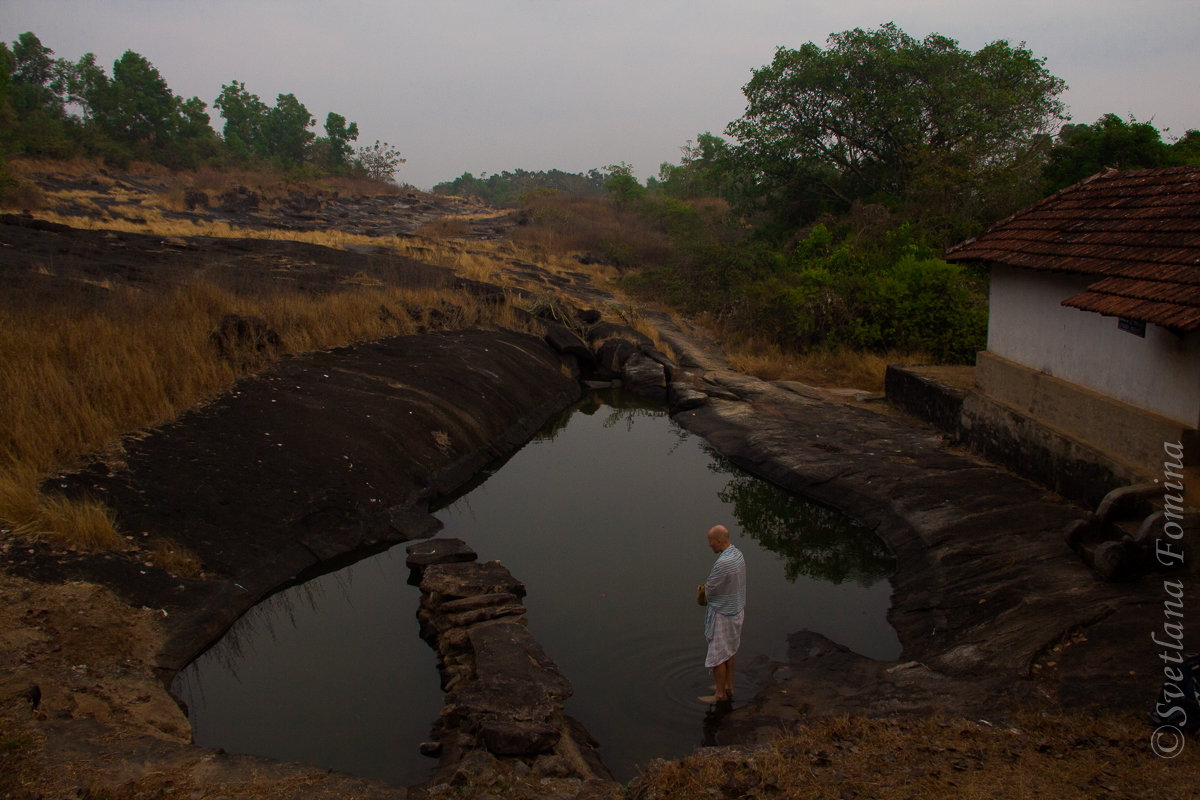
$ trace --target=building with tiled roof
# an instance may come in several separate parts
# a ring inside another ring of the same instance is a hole
[[[1191,463],[1200,463],[1200,442],[1195,437],[1200,421],[1200,166],[1101,173],[1065,189],[1017,213],[948,251],[947,261],[983,263],[990,271],[988,348],[978,356],[975,377],[980,398],[964,407],[964,415],[977,414],[981,423],[1009,417],[1008,429],[1026,440],[1030,453],[1041,452],[1054,436],[1068,441],[1054,452],[1077,446],[1097,451],[1123,469],[1147,476],[1162,472],[1163,442],[1183,442]]]

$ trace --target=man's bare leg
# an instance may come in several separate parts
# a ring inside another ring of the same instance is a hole
[[[714,697],[717,702],[723,702],[731,699],[732,674],[732,658],[713,667],[713,673],[715,685],[715,693]]]

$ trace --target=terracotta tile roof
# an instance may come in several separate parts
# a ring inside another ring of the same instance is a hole
[[[1108,315],[1128,317],[1186,332],[1200,329],[1200,167],[1191,166],[1120,172],[1111,169],[1065,189],[996,224],[981,235],[952,247],[945,257],[950,261],[983,261],[1023,268],[1097,275],[1100,279],[1086,290],[1063,301],[1064,305]]]

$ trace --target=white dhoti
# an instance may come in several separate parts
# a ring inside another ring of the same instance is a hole
[[[716,560],[705,583],[707,606],[705,625],[705,634],[708,644],[705,667],[711,669],[729,660],[739,650],[745,604],[746,568],[744,558],[736,546],[729,544],[720,554]]]
[[[710,610],[711,624],[706,626],[708,637],[708,648],[704,667],[711,669],[723,663],[733,657],[739,649],[744,616],[744,611],[729,615]]]

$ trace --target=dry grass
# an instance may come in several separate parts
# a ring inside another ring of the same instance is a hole
[[[149,554],[149,562],[176,577],[191,578],[199,577],[202,573],[200,560],[192,551],[176,542],[165,539],[159,539]]]
[[[803,353],[786,351],[773,343],[760,340],[749,340],[726,337],[725,343],[732,369],[767,380],[793,380],[816,386],[853,388],[875,392],[883,392],[886,368],[889,364],[904,363],[930,363],[926,354],[893,351],[881,354],[844,349],[834,350],[820,350]]]
[[[541,248],[547,252],[563,254],[586,252],[599,255],[623,266],[634,266],[663,263],[670,258],[673,250],[670,238],[643,217],[629,211],[622,211],[609,198],[557,194],[551,193],[530,198],[523,209],[530,219],[527,224],[514,229],[512,236],[515,241]]]
[[[976,800],[999,798],[1195,798],[1195,779],[1200,763],[1200,748],[1192,747],[1173,760],[1160,759],[1150,751],[1150,729],[1136,716],[1041,716],[1026,712],[1005,725],[946,718],[866,720],[841,717],[819,721],[797,735],[783,737],[771,745],[751,750],[736,749],[699,754],[676,762],[654,762],[631,791],[635,800],[710,800],[714,797],[861,798],[884,800],[949,797]]]
[[[463,237],[470,233],[471,227],[467,220],[459,217],[442,217],[426,223],[416,230],[417,235],[429,238],[450,238]]]

